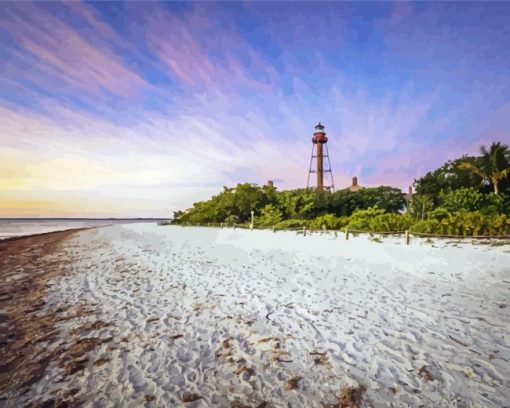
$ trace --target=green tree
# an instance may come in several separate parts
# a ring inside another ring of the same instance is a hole
[[[249,220],[251,216],[251,210],[256,210],[264,207],[269,202],[262,188],[248,183],[243,184],[238,184],[233,193],[233,205],[235,214],[240,218],[241,222],[244,222]]]
[[[428,195],[424,194],[414,194],[408,207],[407,212],[412,217],[415,219],[424,219],[433,208],[434,204],[434,200]]]
[[[444,165],[433,171],[427,173],[422,177],[414,181],[415,190],[417,195],[429,197],[433,201],[433,205],[436,206],[439,204],[439,196],[442,191],[451,191],[463,187],[471,187],[479,190],[483,190],[483,181],[480,176],[461,166],[461,163],[469,163],[476,164],[477,157],[464,156],[459,159],[447,161]]]
[[[499,142],[491,144],[489,150],[484,146],[480,147],[481,156],[475,163],[467,161],[462,162],[459,166],[461,169],[465,169],[479,176],[484,181],[492,184],[495,194],[499,194],[499,185],[500,181],[508,176],[510,172],[510,151],[507,145],[504,145]]]
[[[267,205],[263,207],[260,216],[255,219],[255,224],[262,226],[273,226],[277,224],[282,221],[282,214],[278,208],[271,204],[267,204]]]
[[[233,215],[237,215],[235,209],[233,188],[229,188],[224,186],[223,191],[217,196],[213,196],[212,200],[215,210],[216,222],[224,222],[228,216]]]
[[[366,188],[359,191],[364,208],[372,207],[375,206],[388,212],[397,212],[402,210],[405,205],[405,194],[400,189],[387,186],[381,186],[374,188]]]
[[[405,204],[405,195],[400,189],[387,186],[382,186],[375,188],[362,188],[358,191],[354,192],[349,190],[341,190],[329,195],[327,213],[331,213],[340,216],[349,216],[355,211],[359,209],[366,209],[375,206],[389,212],[396,212],[402,210]]]
[[[315,212],[315,201],[317,193],[316,191],[305,189],[297,189],[291,190],[283,191],[277,195],[276,200],[277,204],[276,205],[285,219],[311,219]]]
[[[480,211],[484,214],[496,214],[501,212],[503,208],[503,198],[495,193],[483,194],[478,190],[471,188],[461,188],[447,193],[442,192],[440,196],[440,208],[444,208],[447,212],[464,211],[470,211],[468,212]]]

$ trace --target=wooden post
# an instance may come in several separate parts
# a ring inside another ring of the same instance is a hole
[[[349,234],[347,226],[345,229],[345,239],[348,240],[349,238]]]
[[[408,245],[409,245],[410,239],[409,235],[409,231],[407,229],[405,232],[405,244]]]
[[[220,223],[220,228],[223,229],[223,223]]]
[[[233,222],[233,228],[235,231],[236,226],[235,222],[234,224]]]
[[[306,226],[303,226],[303,235],[306,236]]]
[[[275,226],[272,227],[272,231],[274,234],[275,230]]]
[[[326,231],[326,225],[324,224],[322,224],[322,227],[323,231]]]

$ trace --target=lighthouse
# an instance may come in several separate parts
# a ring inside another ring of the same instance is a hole
[[[313,146],[312,147],[312,153],[310,161],[310,166],[307,184],[307,188],[310,188],[310,176],[312,173],[316,173],[316,190],[320,192],[325,190],[330,191],[334,191],[334,186],[333,177],[331,169],[331,164],[329,158],[329,154],[327,145],[328,139],[326,136],[325,127],[320,122],[315,126],[315,130],[312,139]],[[330,174],[331,184],[325,185],[324,180],[325,174]],[[314,158],[316,163],[315,167],[313,166]]]

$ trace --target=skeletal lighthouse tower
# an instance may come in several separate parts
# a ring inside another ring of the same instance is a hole
[[[315,172],[317,176],[317,182],[316,191],[334,191],[334,184],[327,144],[328,139],[324,131],[324,127],[320,122],[315,127],[315,131],[312,139],[313,145],[307,184],[307,188],[310,188],[310,175]],[[330,184],[324,185],[324,173],[329,174]],[[313,163],[316,158],[316,170],[314,170]],[[324,166],[324,158],[327,158],[327,166]]]

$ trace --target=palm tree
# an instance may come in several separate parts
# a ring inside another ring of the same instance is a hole
[[[433,200],[429,196],[422,194],[413,195],[408,207],[408,211],[414,218],[423,220],[427,211],[430,211],[433,207]]]
[[[492,184],[494,189],[494,194],[499,194],[499,182],[510,174],[510,151],[509,147],[498,142],[491,144],[489,151],[485,146],[481,146],[480,151],[482,156],[478,158],[477,163],[462,162],[459,164],[459,168],[469,170],[479,175],[483,180]]]

